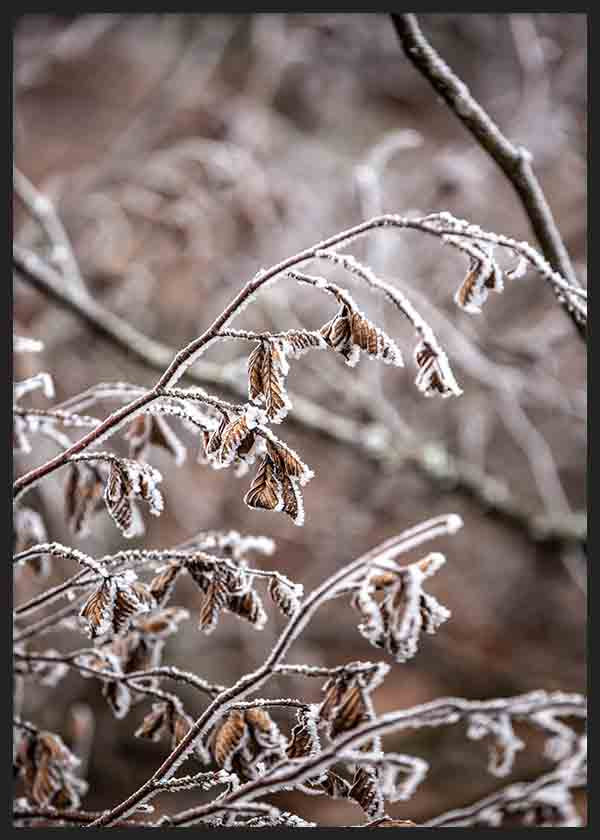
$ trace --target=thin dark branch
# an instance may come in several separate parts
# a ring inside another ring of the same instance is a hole
[[[456,75],[427,41],[420,29],[415,14],[391,14],[392,20],[406,56],[417,69],[429,82],[453,112],[500,168],[513,186],[521,202],[544,255],[553,268],[558,271],[574,286],[580,285],[541,186],[532,168],[532,156],[525,148],[515,145],[504,136],[499,128],[472,95],[465,84]],[[586,326],[580,322],[555,290],[557,297],[572,320],[582,339],[586,339]]]

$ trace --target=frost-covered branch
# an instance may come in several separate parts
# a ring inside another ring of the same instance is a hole
[[[76,259],[67,233],[50,199],[35,188],[33,184],[15,166],[13,180],[16,194],[36,221],[37,221],[48,238],[51,248],[49,258],[51,264],[57,268],[63,279],[63,285],[71,287],[81,296],[87,296],[87,290]]]
[[[555,769],[530,782],[519,782],[511,784],[469,806],[449,811],[420,824],[423,827],[435,828],[442,827],[500,826],[506,816],[519,815],[522,827],[548,826],[553,827],[577,827],[582,825],[581,818],[576,809],[572,794],[573,789],[585,787],[587,783],[586,760],[587,752],[586,737],[582,737],[574,754],[557,765]]]
[[[536,540],[579,540],[585,532],[585,526],[575,517],[544,521],[543,529],[539,527],[534,513],[527,510],[518,498],[514,498],[506,486],[474,465],[452,455],[436,442],[436,459],[430,457],[430,447],[415,441],[408,451],[397,452],[397,443],[389,440],[383,429],[364,427],[349,418],[337,415],[299,394],[289,392],[295,410],[289,415],[290,423],[310,429],[327,438],[359,450],[364,457],[391,464],[413,465],[426,479],[443,488],[451,487],[454,492],[465,493],[482,503],[487,510],[519,528]],[[151,368],[163,371],[175,354],[174,350],[148,338],[118,316],[105,309],[99,301],[88,297],[80,299],[53,277],[52,269],[36,256],[16,247],[15,257],[19,273],[43,292],[69,309],[107,339]],[[92,387],[86,393],[63,402],[59,408],[74,412],[90,406],[100,399],[117,398],[124,402],[144,396],[146,389],[124,383],[116,383]],[[194,369],[186,370],[185,376],[197,385],[212,384],[239,394],[246,394],[246,386],[224,368],[202,358],[195,362]]]
[[[178,352],[154,387],[127,405],[116,411],[61,454],[16,480],[13,493],[18,496],[45,476],[67,463],[71,457],[112,433],[162,395],[165,389],[172,388],[210,345],[219,340],[219,334],[244,307],[248,305],[259,290],[286,272],[329,251],[346,245],[370,232],[385,229],[411,229],[434,236],[453,247],[470,240],[481,244],[476,261],[471,253],[471,267],[456,300],[469,311],[487,297],[487,285],[499,292],[503,287],[500,269],[492,256],[493,248],[503,248],[529,262],[564,298],[580,319],[586,320],[585,292],[575,287],[555,272],[537,252],[525,243],[487,232],[447,213],[439,213],[420,218],[408,218],[392,214],[379,216],[333,236],[265,270],[261,270],[243,288],[203,334]],[[390,357],[391,350],[382,348],[378,331],[357,311],[343,303],[342,312],[321,332],[326,341],[345,355],[348,361],[355,359],[357,347],[384,358]],[[447,361],[436,345],[424,338],[415,351],[415,360],[420,369],[417,383],[427,393],[456,393]],[[34,275],[44,270],[37,256],[29,253],[22,254],[15,245],[15,258],[26,273]],[[278,399],[285,408],[286,402],[281,391],[281,377],[286,374],[282,363],[270,361],[274,388],[279,391]],[[282,418],[280,409],[271,413],[267,398],[267,411],[276,422]]]
[[[213,808],[242,801],[251,801],[256,798],[294,787],[312,778],[317,778],[332,765],[337,763],[346,755],[352,763],[363,762],[372,766],[386,762],[386,753],[367,754],[363,751],[362,757],[354,750],[375,737],[407,728],[450,725],[485,711],[495,714],[501,709],[516,717],[527,717],[533,714],[535,709],[541,710],[562,705],[562,698],[539,692],[531,695],[492,701],[467,701],[454,698],[443,698],[421,706],[382,715],[333,740],[331,746],[309,757],[280,763],[256,780],[250,781],[223,797],[219,802],[198,806],[171,818],[172,824],[182,826],[191,824],[214,813]],[[584,709],[584,698],[574,695],[564,701],[566,713],[582,714]],[[573,764],[581,764],[581,757],[577,751],[568,760]],[[419,766],[419,778],[423,777],[423,769]]]
[[[359,574],[375,560],[391,560],[438,536],[456,532],[462,525],[460,518],[452,514],[427,521],[388,540],[343,568],[326,580],[303,600],[288,622],[267,659],[257,670],[244,676],[236,683],[217,697],[194,723],[186,735],[152,776],[134,793],[93,824],[98,827],[111,825],[116,820],[131,813],[135,807],[153,793],[157,785],[174,774],[193,748],[194,742],[201,739],[216,720],[223,715],[233,702],[237,702],[250,692],[257,691],[272,675],[287,653],[293,642],[302,632],[320,606],[328,600],[335,589],[345,582]]]

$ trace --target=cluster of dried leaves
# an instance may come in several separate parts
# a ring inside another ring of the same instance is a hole
[[[232,799],[265,783],[264,793],[291,787],[309,794],[352,800],[361,806],[372,827],[411,827],[414,823],[388,817],[385,803],[410,798],[429,768],[421,758],[384,752],[380,735],[361,736],[362,727],[385,725],[376,715],[373,694],[389,669],[386,664],[353,662],[326,672],[296,665],[295,674],[325,677],[323,702],[310,705],[296,698],[233,703],[224,686],[211,686],[199,676],[162,664],[165,640],[177,632],[190,613],[170,604],[178,579],[186,574],[198,588],[197,629],[210,635],[224,614],[233,614],[261,630],[268,616],[256,583],[263,579],[268,597],[290,621],[277,644],[284,646],[303,630],[314,606],[345,593],[360,616],[359,632],[373,645],[401,663],[416,655],[422,632],[434,633],[451,613],[422,587],[446,560],[437,552],[404,567],[396,564],[392,551],[350,570],[341,585],[335,576],[306,600],[301,587],[278,572],[252,568],[246,556],[252,552],[273,553],[269,539],[243,536],[233,531],[205,533],[174,549],[125,551],[98,559],[48,540],[44,521],[18,494],[15,500],[15,561],[45,578],[53,558],[74,558],[82,568],[78,574],[16,608],[15,676],[54,686],[72,669],[100,683],[101,691],[116,718],[126,718],[135,704],[152,704],[134,735],[164,743],[172,754],[213,768],[188,777],[166,777],[157,784],[162,791],[226,786],[207,810],[171,817],[171,824],[313,825],[286,811]],[[105,383],[48,410],[24,408],[20,400],[40,388],[49,399],[53,396],[52,378],[43,372],[14,385],[14,444],[17,452],[31,452],[30,435],[43,434],[65,452],[65,517],[72,534],[84,538],[103,506],[127,539],[143,534],[142,501],[155,517],[164,509],[160,472],[146,461],[155,446],[167,451],[177,465],[185,462],[188,447],[166,418],[176,419],[194,436],[199,460],[218,470],[233,466],[239,476],[255,464],[255,472],[243,501],[254,510],[284,512],[297,525],[304,524],[303,488],[315,474],[269,426],[282,423],[292,405],[285,386],[291,362],[310,350],[332,350],[353,367],[362,355],[401,368],[405,362],[395,341],[361,312],[347,290],[325,279],[290,270],[286,274],[335,298],[339,310],[319,329],[270,334],[223,330],[210,339],[254,341],[248,360],[248,402],[232,405],[197,388],[156,387],[149,392],[126,383]],[[59,825],[61,813],[78,808],[87,785],[74,772],[78,762],[59,737],[16,719],[14,771],[22,783],[24,820],[33,806],[51,808]],[[497,238],[444,213],[420,220],[421,228],[467,255],[470,268],[454,299],[464,311],[477,312],[491,291],[502,292],[505,277],[520,277],[531,262],[512,240]],[[549,734],[548,754],[564,768],[577,752],[577,735],[558,718],[563,714],[582,715],[581,698],[557,698],[554,705],[540,696],[537,705],[468,713],[468,738],[491,738],[490,772],[506,776],[523,744],[513,731],[513,717],[525,718]],[[459,396],[462,392],[432,330],[402,294],[352,257],[317,245],[305,259],[327,261],[385,295],[416,329],[416,386],[424,396]],[[554,798],[530,799],[525,819],[543,825],[573,818],[568,806],[572,779],[565,769]],[[30,640],[41,630],[62,625],[87,634],[92,645],[67,654],[32,649]],[[163,689],[166,678],[184,682],[219,702],[202,731],[178,696]],[[456,709],[429,710],[417,710],[412,726],[452,723],[461,718]],[[106,398],[125,403],[125,408],[103,421],[80,412]],[[31,613],[66,596],[76,603],[39,621],[27,623]],[[89,444],[73,452],[64,428],[91,428]],[[499,245],[520,258],[517,267],[505,275],[493,253]],[[128,455],[96,449],[98,444],[121,430]],[[273,709],[296,710],[296,722],[289,732],[273,718]],[[41,343],[15,338],[15,351],[40,352]],[[399,217],[383,217],[376,225],[418,226]],[[264,671],[241,678],[260,685],[269,676],[268,661]],[[261,272],[241,300],[248,303],[261,282]],[[191,365],[195,342],[179,354]]]
[[[73,773],[79,764],[79,760],[69,750],[58,735],[33,729],[24,733],[18,744],[14,760],[14,771],[22,778],[26,797],[35,805],[50,805],[58,809],[69,809],[78,807],[82,796],[87,790],[87,784]]]

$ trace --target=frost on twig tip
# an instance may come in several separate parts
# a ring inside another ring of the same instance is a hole
[[[13,352],[17,353],[30,352],[41,352],[44,348],[44,343],[36,339],[20,336],[13,333]]]
[[[55,394],[54,386],[52,378],[50,374],[45,372],[41,372],[22,381],[13,383],[13,390],[15,402],[19,400],[26,394],[38,389],[41,389],[45,397],[49,399],[53,398]]]

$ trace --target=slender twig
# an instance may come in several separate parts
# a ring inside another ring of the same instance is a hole
[[[13,414],[25,418],[34,418],[40,422],[48,421],[49,422],[55,421],[67,427],[73,426],[78,427],[83,427],[87,426],[92,427],[99,425],[101,419],[90,416],[81,415],[55,409],[47,409],[23,408],[19,406],[13,406]]]
[[[580,286],[541,186],[533,170],[530,153],[522,147],[517,146],[507,139],[486,112],[473,97],[467,87],[453,72],[428,42],[421,31],[414,14],[392,14],[393,23],[407,58],[428,81],[475,138],[479,144],[494,160],[505,174],[517,193],[546,259],[572,286]],[[561,301],[581,336],[585,341],[586,327],[569,308],[565,302]]]
[[[29,808],[15,808],[12,815],[14,820],[42,820],[54,823],[68,823],[78,825],[86,825],[91,823],[100,816],[103,812],[96,812],[76,810],[63,810],[55,809],[49,806],[43,807],[38,806]],[[122,820],[115,823],[115,827],[124,827],[151,828],[151,824],[130,820]]]
[[[76,288],[80,294],[87,295],[87,291],[67,233],[53,204],[47,196],[37,190],[31,182],[14,166],[14,187],[17,195],[43,229],[52,247],[51,262],[58,267],[63,277],[64,284]]]
[[[84,588],[117,572],[121,565],[131,569],[133,565],[149,564],[158,562],[179,561],[184,565],[200,558],[207,567],[221,567],[229,569],[233,573],[239,572],[240,566],[236,561],[227,557],[217,557],[206,553],[196,547],[185,550],[178,548],[157,550],[136,549],[123,551],[96,559],[80,551],[57,542],[37,544],[14,555],[12,564],[22,564],[28,560],[47,555],[76,561],[97,574],[91,577],[85,569],[57,586],[43,592],[15,608],[15,614],[20,615],[57,598],[74,588]],[[276,570],[253,568],[243,565],[243,574],[250,578],[263,578],[276,581],[285,587],[289,587],[291,583],[283,574]],[[293,584],[301,593],[303,587]],[[88,456],[80,456],[82,460]],[[95,456],[89,456],[93,460]]]
[[[519,806],[525,807],[534,800],[534,795],[546,788],[552,789],[559,785],[568,789],[574,788],[585,787],[586,783],[585,773],[575,771],[570,778],[565,778],[564,769],[560,766],[554,770],[540,776],[533,781],[513,783],[504,787],[490,795],[467,806],[449,811],[424,822],[420,826],[429,828],[471,826],[483,823],[489,825],[489,815],[506,810],[517,810]]]
[[[42,632],[55,630],[63,620],[73,618],[79,611],[80,607],[79,603],[74,602],[65,606],[59,610],[31,624],[21,631],[13,635],[13,643],[19,643]]]
[[[216,696],[227,688],[219,684],[212,684],[192,673],[184,671],[174,666],[160,666],[143,670],[124,673],[118,673],[93,667],[77,661],[79,657],[88,651],[84,649],[63,655],[59,654],[50,655],[41,653],[22,653],[18,652],[13,655],[16,660],[27,662],[38,662],[52,664],[60,663],[80,672],[106,680],[118,682],[133,682],[136,690],[142,692],[147,691],[145,686],[138,687],[139,679],[162,678],[184,683],[203,693]]]

